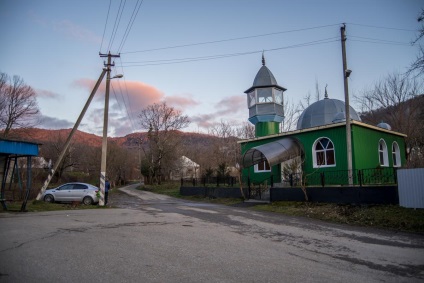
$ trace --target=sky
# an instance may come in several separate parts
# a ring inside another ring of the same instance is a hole
[[[41,118],[38,128],[65,129],[73,127],[104,67],[104,59],[98,53],[119,54],[110,76],[121,74],[125,77],[111,80],[108,136],[120,137],[141,130],[138,115],[142,109],[155,103],[165,102],[188,116],[191,123],[184,131],[207,133],[213,126],[222,121],[238,126],[248,120],[247,98],[244,91],[251,87],[256,74],[262,65],[261,60],[263,52],[268,67],[274,75],[279,85],[287,89],[284,94],[287,102],[296,105],[309,94],[314,98],[317,83],[322,94],[326,85],[329,97],[344,100],[343,71],[340,32],[341,23],[346,23],[346,38],[347,66],[352,72],[349,81],[349,96],[359,95],[389,74],[404,73],[418,54],[418,47],[410,45],[418,33],[419,25],[417,18],[424,5],[422,0],[300,0],[296,1],[276,0],[110,0],[0,0],[0,72],[19,76],[36,91]],[[105,78],[78,129],[93,134],[102,136],[105,90]]]

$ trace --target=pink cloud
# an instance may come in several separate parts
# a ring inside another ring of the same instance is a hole
[[[164,95],[160,90],[150,85],[140,82],[133,81],[111,80],[110,97],[109,119],[108,130],[110,136],[120,136],[124,133],[132,132],[132,130],[138,130],[139,125],[138,120],[138,115],[143,108],[163,100]],[[103,125],[103,108],[99,108],[90,111],[87,118],[93,125]],[[96,81],[89,79],[81,79],[74,82],[72,85],[86,89],[91,92],[96,82]],[[103,103],[105,92],[105,81],[99,87],[95,97],[96,101]],[[90,131],[101,136],[102,132],[102,126],[100,127],[90,128]]]
[[[119,103],[123,103],[122,99],[124,99],[126,104],[135,111],[138,111],[147,106],[159,102],[163,99],[164,95],[161,91],[154,87],[150,85],[141,82],[133,81],[112,81],[111,84],[110,95],[111,101],[115,100],[115,96],[117,98]],[[92,88],[95,86],[96,81],[89,79],[81,79],[74,82],[74,85],[80,87],[85,88],[91,92]],[[106,89],[105,82],[102,82],[97,92],[96,97],[97,100],[103,101]]]
[[[200,103],[193,99],[192,95],[190,94],[185,94],[187,95],[182,95],[166,96],[165,100],[168,105],[179,109],[183,111],[188,108],[199,105]]]
[[[236,96],[231,96],[220,101],[215,104],[215,111],[211,113],[193,116],[190,117],[190,121],[198,127],[204,129],[208,129],[219,124],[221,120],[228,122],[233,125],[239,125],[246,121],[248,117],[248,111],[246,103],[246,97],[239,95],[234,95]]]
[[[234,95],[236,96],[231,96],[220,101],[214,106],[217,110],[216,115],[234,115],[247,109],[246,101],[246,97],[241,95]]]

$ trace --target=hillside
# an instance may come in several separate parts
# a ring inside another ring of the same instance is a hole
[[[29,129],[15,129],[11,131],[8,138],[15,140],[20,140],[43,144],[60,139],[64,141],[67,139],[72,129],[51,130],[45,129],[31,128]],[[207,147],[211,145],[213,141],[216,137],[204,134],[194,133],[178,132],[178,134],[182,139],[182,144],[188,146],[195,145],[203,147]],[[130,133],[123,137],[111,137],[107,140],[125,148],[136,147],[139,145],[140,140],[145,141],[147,138],[147,132]],[[102,143],[102,137],[92,134],[77,130],[73,138],[73,142],[94,147],[101,147]]]

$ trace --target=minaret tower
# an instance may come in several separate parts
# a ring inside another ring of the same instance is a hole
[[[247,100],[249,111],[249,121],[255,125],[255,136],[260,137],[279,133],[279,127],[284,118],[283,93],[286,89],[278,85],[274,76],[268,68],[266,67],[265,62],[264,54],[262,54],[262,65],[255,78],[252,87],[245,91],[247,95]]]

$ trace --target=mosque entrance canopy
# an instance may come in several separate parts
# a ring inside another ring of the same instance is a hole
[[[267,160],[270,166],[276,165],[280,163],[301,155],[301,148],[300,144],[296,139],[292,138],[284,138],[279,140],[252,148],[247,151],[246,152],[243,157],[243,167],[246,168]]]

